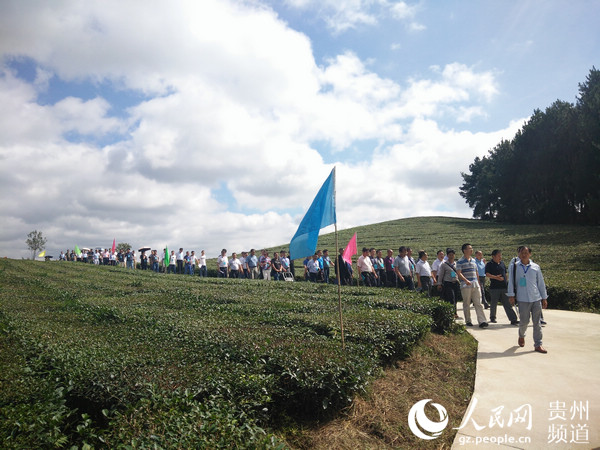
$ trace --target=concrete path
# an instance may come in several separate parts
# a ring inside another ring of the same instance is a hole
[[[517,345],[518,327],[509,324],[503,309],[498,307],[498,324],[492,324],[486,329],[479,328],[476,323],[468,329],[478,342],[477,367],[474,394],[453,444],[452,449],[514,448],[519,449],[588,449],[600,447],[600,315],[556,310],[544,310],[544,317],[547,323],[543,328],[543,345],[549,353],[541,354],[533,351],[532,327],[529,323],[523,349]],[[458,304],[458,312],[462,318],[462,304]],[[471,317],[476,318],[472,306]],[[489,319],[489,310],[484,311]]]

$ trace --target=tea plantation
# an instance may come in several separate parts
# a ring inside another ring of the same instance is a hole
[[[383,367],[409,354],[411,347],[431,330],[445,333],[453,324],[453,308],[447,304],[396,290],[346,287],[342,290],[346,346],[342,349],[336,287],[301,283],[202,279],[73,263],[20,261],[0,259],[0,440],[4,448],[97,447],[159,448],[172,446],[222,448],[285,447],[272,431],[286,421],[332,417],[364,390]]]

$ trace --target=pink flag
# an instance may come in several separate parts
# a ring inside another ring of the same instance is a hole
[[[113,239],[112,249],[112,253],[115,253],[116,247],[116,239],[117,238]]]
[[[343,260],[351,264],[352,264],[352,256],[357,254],[357,234],[355,233],[347,245],[342,255]]]

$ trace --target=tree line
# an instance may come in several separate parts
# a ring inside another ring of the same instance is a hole
[[[460,188],[460,194],[473,210],[473,217],[512,223],[600,224],[600,71],[593,66],[584,83],[579,83],[579,95],[575,104],[557,100],[544,111],[537,109],[512,140],[502,140],[482,158],[477,157],[469,167],[469,173],[461,173],[464,182]]]

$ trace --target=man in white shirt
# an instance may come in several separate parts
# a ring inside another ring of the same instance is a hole
[[[315,253],[311,259],[309,259],[306,265],[308,276],[309,274],[309,281],[312,282],[317,282],[318,275],[320,268],[319,261],[318,263],[318,258],[319,258],[317,253]]]
[[[369,256],[369,248],[363,247],[362,251],[362,255],[358,258],[357,265],[362,278],[366,286],[375,286],[376,284],[375,279],[376,281],[377,276],[373,267],[371,260]]]
[[[189,258],[190,262],[189,274],[192,275],[194,275],[196,264],[197,266],[198,260],[198,259],[196,255],[195,256],[195,251],[192,251]]]
[[[438,250],[437,255],[437,257],[433,262],[431,266],[432,273],[433,279],[433,283],[437,285],[437,274],[440,266],[444,261],[444,251],[442,250]]]
[[[418,286],[417,291],[425,292],[429,298],[431,296],[432,276],[431,268],[427,260],[429,255],[422,249],[419,253],[419,258],[416,267],[416,273],[418,282]]]
[[[207,277],[207,272],[206,259],[205,250],[202,250],[201,253],[200,257],[198,261],[199,269],[199,276],[202,277]]]
[[[176,255],[174,250],[172,250],[170,256],[169,262],[169,266],[167,272],[167,273],[171,273],[175,274],[176,272]]]
[[[183,274],[184,272],[184,257],[183,248],[180,248],[176,255],[177,273],[179,274]]]
[[[229,262],[229,277],[232,278],[239,278],[240,276],[240,271],[242,267],[242,263],[241,262],[237,257],[236,251],[232,253],[232,256]]]
[[[246,259],[247,257],[247,252],[243,251],[241,257],[237,258],[240,260],[241,264],[240,274],[240,278],[249,278],[249,273]]]

